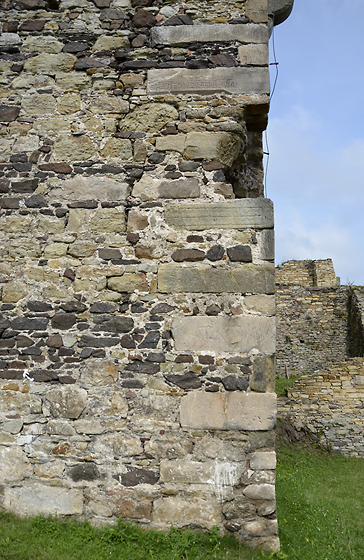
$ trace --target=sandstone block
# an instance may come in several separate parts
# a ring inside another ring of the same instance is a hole
[[[254,68],[246,67],[220,67],[211,69],[198,69],[174,68],[173,70],[165,69],[148,70],[147,91],[149,95],[190,93],[199,94],[207,94],[222,92],[230,94],[253,95],[268,95],[270,91],[270,83],[268,67],[258,67]],[[197,29],[202,26],[196,26]]]
[[[9,244],[9,256],[14,259],[25,258],[37,258],[41,256],[41,249],[39,243],[36,241],[31,240],[27,240],[19,238],[18,240],[14,241]]]
[[[56,102],[54,97],[50,94],[46,94],[32,93],[23,96],[21,102],[22,107],[27,114],[34,116],[46,114],[51,114],[55,112],[56,108]]]
[[[266,295],[254,295],[250,296],[246,296],[244,299],[244,304],[248,310],[254,310],[267,315],[274,315],[276,310],[275,301],[275,297]]]
[[[66,386],[49,390],[46,395],[46,399],[49,404],[52,416],[56,418],[60,417],[64,418],[77,419],[80,415],[86,406],[87,394],[86,390],[73,386],[72,387]]]
[[[266,470],[275,469],[276,465],[276,453],[273,451],[267,452],[257,451],[252,454],[250,461],[250,468],[256,470]]]
[[[188,178],[173,180],[162,180],[144,175],[140,181],[135,184],[132,192],[133,196],[140,198],[143,202],[153,200],[157,198],[195,198],[200,196],[200,186],[197,178]]]
[[[33,472],[33,469],[25,453],[18,447],[10,447],[0,446],[0,484],[8,484],[12,482],[17,482],[32,476]]]
[[[78,176],[60,182],[49,191],[49,200],[54,201],[58,200],[73,201],[95,200],[110,201],[116,201],[125,202],[128,190],[128,184],[119,180],[107,177],[90,177],[86,178]],[[70,210],[73,214],[76,210]],[[78,231],[76,228],[72,231]]]
[[[68,249],[68,253],[72,256],[76,258],[81,258],[88,257],[94,254],[97,248],[97,246],[94,242],[90,241],[83,241],[79,240],[81,241],[76,241],[70,245]]]
[[[31,486],[25,486],[21,488],[7,488],[5,492],[4,503],[4,507],[18,515],[22,516],[27,515],[31,516],[42,515],[75,515],[83,513],[83,495],[82,490],[76,489],[69,489],[43,485],[35,483]]]
[[[261,258],[265,260],[269,260],[274,261],[275,255],[274,231],[275,230],[269,229],[264,229],[260,235],[260,245],[261,249],[260,250]]]
[[[80,419],[81,420],[76,420],[73,424],[74,427],[79,434],[95,435],[103,433],[104,429],[100,421],[94,419],[90,420]]]
[[[120,277],[113,277],[108,279],[108,288],[114,291],[121,293],[132,293],[137,290],[143,292],[148,291],[148,285],[144,276],[144,275],[129,273],[131,274],[127,273]]]
[[[238,463],[232,463],[225,461],[208,461],[202,462],[194,461],[190,461],[186,459],[181,459],[177,460],[162,460],[160,468],[160,483],[189,484],[210,484],[214,487],[217,494],[221,492],[223,486],[233,486],[238,484],[243,473],[244,466]]]
[[[2,294],[2,298],[1,298],[4,303],[15,303],[19,301],[27,295],[28,291],[26,285],[23,283],[15,281],[16,282],[9,282],[3,286]]]
[[[118,379],[118,372],[116,364],[106,362],[100,363],[94,362],[96,363],[91,363],[82,371],[81,378],[82,382],[93,385],[101,385],[103,386],[114,385]]]
[[[251,499],[258,500],[275,500],[275,486],[268,484],[252,484],[247,486],[243,492],[245,496]]]
[[[92,232],[109,233],[119,233],[124,232],[126,228],[125,217],[125,213],[120,211],[116,208],[103,208],[96,211],[94,215],[90,220],[90,229]]]
[[[47,428],[47,433],[51,435],[56,435],[71,436],[75,434],[75,430],[73,426],[67,421],[65,420],[57,420],[53,419],[48,421]]]
[[[143,451],[143,448],[139,437],[126,434],[119,432],[115,432],[115,433],[103,435],[96,439],[93,445],[93,449],[95,454],[103,459],[107,458],[113,461],[115,458],[124,457],[129,457],[141,455]]]
[[[154,502],[153,519],[154,523],[163,527],[168,527],[172,524],[175,527],[182,527],[190,525],[207,528],[211,528],[216,525],[221,521],[221,508],[216,500],[205,500],[202,498],[196,497],[185,499],[178,497],[159,498]]]
[[[182,45],[188,43],[198,42],[233,41],[238,41],[242,43],[268,43],[268,33],[265,25],[246,24],[239,24],[232,26],[228,24],[203,24],[194,26],[162,26],[154,27],[151,33],[153,42],[157,44]]]
[[[116,138],[111,138],[105,144],[101,151],[101,156],[104,158],[111,158],[115,159],[128,160],[133,157],[131,141],[126,139]]]
[[[268,18],[267,19],[268,7],[268,0],[259,0],[257,3],[257,0],[247,0],[245,8],[245,15],[250,18],[253,22],[258,23],[266,23]]]
[[[199,231],[213,229],[233,229],[240,230],[252,228],[257,229],[274,228],[273,203],[268,199],[249,198],[220,202],[199,202],[187,204],[170,203],[166,206],[165,213],[165,217],[167,224],[178,229],[193,230]]]
[[[274,429],[276,420],[276,395],[272,393],[261,394],[240,392],[228,393],[207,393],[195,391],[191,391],[181,399],[180,420],[182,427],[193,429],[224,430],[234,430],[265,431]]]
[[[77,58],[73,55],[66,53],[53,54],[43,53],[28,59],[24,63],[24,71],[35,74],[40,74],[53,75],[62,72],[70,72],[73,68]]]
[[[123,114],[128,113],[129,109],[129,103],[125,100],[119,97],[110,95],[100,95],[91,101],[89,106],[89,110],[94,114],[98,114],[102,115],[109,114]]]
[[[178,112],[173,106],[165,103],[148,103],[137,108],[123,119],[120,122],[119,127],[120,131],[156,132],[162,129],[169,123],[175,121],[178,117]]]
[[[129,41],[126,36],[106,36],[106,35],[98,38],[92,48],[93,51],[110,50],[114,51],[119,48],[127,48],[130,46]]]
[[[24,41],[21,47],[21,52],[26,53],[51,53],[56,54],[61,52],[64,46],[62,42],[57,40],[56,38],[50,35],[43,36],[28,36]]]
[[[82,90],[91,87],[92,83],[92,79],[85,74],[78,72],[60,72],[56,74],[56,84],[64,90]]]
[[[144,448],[147,456],[155,458],[164,458],[173,459],[179,457],[183,457],[192,451],[193,445],[191,441],[180,436],[168,435],[167,434],[162,436],[155,436],[151,438],[151,440],[145,443]],[[167,390],[169,389],[167,385]]]
[[[128,232],[137,232],[143,230],[147,227],[148,227],[148,217],[144,215],[142,215],[139,211],[135,209],[131,209],[128,214],[127,229]]]
[[[69,115],[74,113],[80,110],[81,106],[81,99],[79,95],[74,93],[67,93],[62,96],[58,108],[59,112],[64,115]]]
[[[256,356],[254,360],[253,369],[253,373],[250,380],[250,387],[253,391],[264,392],[266,391],[271,392],[275,392],[275,383],[276,371],[275,356]]]
[[[54,146],[54,154],[59,161],[75,162],[76,161],[84,161],[90,159],[96,155],[97,149],[89,137],[83,136],[61,135],[56,139]]]
[[[163,293],[199,292],[204,293],[224,292],[231,293],[266,293],[270,294],[274,293],[274,265],[258,265],[248,264],[228,269],[226,268],[212,268],[204,265],[200,265],[188,268],[178,264],[160,264],[158,271],[158,289]]]
[[[245,44],[247,45],[240,46],[238,50],[238,55],[239,61],[241,65],[267,66],[269,61],[269,55],[268,44]]]

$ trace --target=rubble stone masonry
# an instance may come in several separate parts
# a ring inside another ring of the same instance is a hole
[[[253,545],[273,550],[279,546],[275,502],[275,336],[273,207],[263,194],[262,133],[266,126],[269,101],[268,42],[268,0],[184,3],[140,0],[2,0],[0,14],[0,194],[0,284],[1,288],[0,343],[0,506],[21,515],[42,514],[73,515],[110,523],[121,517],[157,528],[219,526]],[[288,14],[293,2],[283,2],[283,13]]]

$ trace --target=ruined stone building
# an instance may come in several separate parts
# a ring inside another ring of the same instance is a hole
[[[119,516],[154,528],[219,526],[253,545],[273,550],[279,546],[275,501],[275,335],[273,210],[271,201],[263,197],[262,132],[266,127],[269,104],[268,36],[272,26],[288,17],[294,0],[201,1],[194,3],[152,0],[2,0],[0,12],[0,194],[0,284],[1,288],[0,343],[0,507],[22,515],[58,514],[114,523]]]

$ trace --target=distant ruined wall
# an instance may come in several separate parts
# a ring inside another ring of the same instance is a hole
[[[364,438],[363,434],[364,422],[364,363],[363,358],[354,358],[344,362],[340,362],[313,375],[305,376],[296,381],[292,387],[287,390],[288,398],[279,398],[278,413],[281,418],[288,418],[297,427],[303,426],[307,427],[320,436],[321,442],[330,447],[336,453],[351,456],[364,457]]]
[[[277,374],[282,377],[294,374],[310,373],[342,360],[348,355],[348,290],[346,286],[339,287],[331,259],[321,261],[289,261],[276,267],[277,344]]]
[[[162,529],[169,526],[220,527],[255,545],[274,550],[279,546],[275,504],[275,334],[273,209],[263,192],[262,139],[269,107],[268,17],[268,0],[187,3],[144,0],[5,0],[1,2],[0,69],[0,169],[1,305],[0,328],[0,497],[2,508],[24,514],[76,515],[110,523],[121,517]],[[293,0],[278,3],[280,22],[289,15]]]

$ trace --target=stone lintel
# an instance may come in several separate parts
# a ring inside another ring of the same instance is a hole
[[[192,293],[213,293],[217,292],[234,293],[273,294],[275,290],[274,277],[274,264],[270,263],[262,265],[247,264],[231,268],[213,267],[204,265],[187,267],[177,264],[161,264],[158,270],[158,290],[163,293],[179,293],[183,292]]]
[[[268,30],[266,25],[248,24],[238,24],[234,25],[226,24],[201,24],[203,25],[185,26],[163,26],[153,27],[151,32],[153,44],[178,45],[182,45],[188,43],[198,42],[237,41],[243,44],[252,43],[268,43]]]
[[[181,204],[179,203],[172,203],[167,205],[165,211],[165,219],[168,225],[180,229],[199,231],[213,229],[234,229],[241,230],[249,228],[256,229],[272,229],[274,225],[273,205],[272,201],[268,199],[252,198],[247,198],[221,202],[201,202]]]
[[[269,94],[270,90],[270,83],[268,67],[257,67],[253,68],[247,67],[220,67],[211,69],[188,69],[184,68],[166,69],[157,69],[148,71],[147,87],[147,94],[154,95],[170,93],[174,94],[183,93],[209,94],[216,92],[224,92],[230,94],[237,94],[256,95]]]
[[[215,317],[201,316],[188,316],[186,317],[176,317],[172,323],[172,333],[177,351],[215,352],[220,353],[228,352],[235,353],[245,353],[255,349],[263,353],[275,353],[275,318],[260,316],[241,316],[235,317],[219,316]]]
[[[236,430],[265,431],[274,429],[276,421],[276,393],[270,393],[238,392],[226,393],[211,393],[191,391],[181,399],[180,420],[182,428],[214,430]]]

